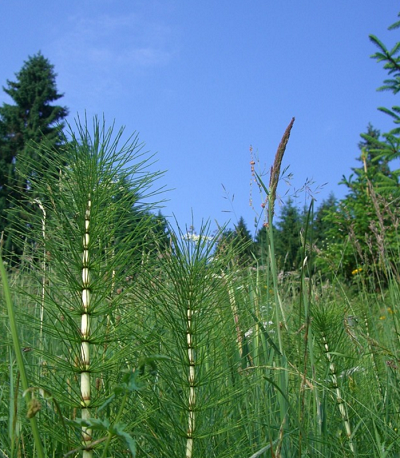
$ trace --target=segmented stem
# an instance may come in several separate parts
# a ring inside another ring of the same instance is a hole
[[[189,371],[188,377],[189,387],[188,412],[188,424],[187,437],[186,454],[186,458],[191,458],[193,454],[193,435],[195,427],[195,406],[196,402],[195,383],[195,360],[193,340],[193,324],[192,320],[193,312],[189,305],[187,312],[187,345],[188,349]]]
[[[331,374],[331,378],[335,392],[336,399],[337,401],[340,414],[344,423],[345,428],[350,448],[353,453],[355,452],[354,447],[351,436],[352,435],[350,423],[348,416],[346,407],[342,397],[340,387],[339,389],[338,383],[336,369],[335,365],[334,365],[332,356],[329,349],[328,343],[324,335],[322,337],[326,356],[329,362],[329,366]]]
[[[82,408],[81,415],[83,420],[87,420],[91,417],[90,410],[91,395],[90,380],[90,345],[89,341],[90,337],[90,283],[89,260],[89,248],[90,238],[89,233],[90,221],[91,201],[89,196],[87,208],[85,214],[85,230],[83,238],[82,276],[82,305],[81,328],[81,379],[80,383],[81,393],[81,402]],[[87,427],[82,427],[82,433],[83,445],[88,446],[92,440],[92,430]],[[92,450],[83,450],[83,458],[92,458],[93,454]]]

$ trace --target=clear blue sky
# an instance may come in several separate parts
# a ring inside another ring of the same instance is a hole
[[[392,128],[391,119],[377,110],[378,105],[390,107],[399,103],[391,93],[375,92],[387,75],[381,65],[369,58],[376,50],[367,35],[374,34],[390,47],[399,40],[399,30],[388,32],[386,28],[397,20],[398,2],[386,0],[201,0],[57,0],[14,0],[0,2],[0,84],[5,85],[7,79],[13,80],[27,58],[39,51],[56,67],[58,90],[66,95],[60,101],[70,109],[69,121],[86,110],[89,116],[104,114],[110,124],[115,118],[116,126],[125,126],[128,133],[137,132],[149,151],[157,154],[158,162],[154,167],[168,171],[161,182],[171,189],[163,214],[175,216],[182,227],[191,224],[193,211],[195,228],[199,228],[202,217],[222,224],[229,220],[234,223],[243,215],[252,233],[261,201],[257,191],[253,188],[254,212],[249,205],[251,173],[249,148],[251,144],[259,159],[259,168],[269,170],[282,135],[292,116],[297,117],[283,163],[294,176],[290,188],[283,181],[278,188],[279,195],[292,194],[308,180],[314,180],[313,191],[328,183],[315,196],[318,204],[332,192],[342,198],[346,188],[337,185],[343,174],[349,175],[359,153],[357,144],[369,121],[383,132]],[[5,94],[0,93],[0,103],[10,102]],[[304,203],[305,195],[300,193],[299,204]]]

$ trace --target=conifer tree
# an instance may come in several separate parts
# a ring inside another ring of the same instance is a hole
[[[324,248],[329,240],[331,227],[331,223],[327,221],[326,216],[330,213],[334,214],[337,210],[337,200],[332,192],[330,193],[327,199],[324,199],[318,208],[315,215],[313,223],[314,227],[315,242],[318,248]]]
[[[382,134],[383,140],[376,139],[372,136],[362,135],[366,140],[371,142],[372,146],[371,150],[375,153],[376,157],[384,161],[389,164],[400,157],[400,106],[393,106],[391,110],[385,107],[379,107],[379,110],[391,116],[396,126],[390,132]],[[391,78],[384,80],[384,84],[377,91],[389,91],[396,95],[400,92],[400,44],[399,40],[392,49],[388,49],[376,36],[370,34],[370,39],[379,49],[372,57],[379,63],[384,63],[383,67]],[[391,174],[381,181],[380,186],[382,191],[391,194],[399,192],[399,184],[400,170],[392,170]],[[387,29],[392,30],[400,28],[400,19]],[[397,16],[400,17],[400,12]]]
[[[220,238],[216,249],[217,253],[223,253],[233,249],[234,260],[242,267],[250,266],[255,262],[254,255],[255,247],[250,233],[243,217],[241,217],[233,230],[229,229],[223,232]]]
[[[278,263],[278,267],[285,271],[296,270],[299,265],[301,254],[301,241],[300,237],[301,223],[301,216],[299,210],[294,204],[293,200],[289,198],[282,208],[279,221],[277,223],[277,229],[275,251]]]
[[[400,171],[394,161],[400,157],[400,107],[395,106],[390,109],[382,107],[378,109],[391,116],[396,126],[390,132],[382,134],[369,123],[366,133],[361,134],[362,141],[358,144],[361,154],[358,158],[360,166],[352,169],[350,177],[343,177],[342,182],[348,189],[348,193],[338,204],[334,211],[327,211],[322,220],[330,227],[329,234],[330,243],[328,248],[324,250],[323,257],[329,261],[329,271],[335,266],[349,278],[363,266],[364,271],[368,268],[381,280],[386,276],[387,262],[393,266],[397,258],[398,234],[397,230],[398,210],[398,203],[400,196]],[[372,57],[378,62],[384,63],[383,67],[390,76],[378,90],[391,91],[395,96],[400,90],[400,42],[396,43],[392,49],[388,49],[376,36],[370,34],[370,39],[379,49]],[[399,20],[389,28],[389,30],[400,28]]]
[[[8,250],[12,249],[11,234],[17,220],[24,219],[26,215],[21,206],[26,199],[30,187],[29,182],[29,176],[40,177],[44,172],[40,151],[43,146],[48,150],[60,152],[61,136],[63,125],[62,121],[68,114],[67,107],[52,104],[64,96],[58,92],[56,84],[56,74],[53,66],[40,52],[28,58],[20,71],[16,75],[16,81],[7,80],[7,85],[3,89],[11,98],[14,104],[4,103],[0,110],[0,231],[5,231],[5,246]],[[34,164],[34,169],[28,170],[18,170],[22,164]]]
[[[388,201],[394,202],[399,195],[399,191],[396,174],[390,169],[389,162],[384,153],[384,147],[380,138],[380,131],[374,128],[369,123],[366,134],[361,134],[362,140],[357,144],[362,154],[356,159],[361,163],[359,167],[352,168],[352,173],[347,179],[344,175],[340,183],[347,187],[348,193],[337,205],[332,200],[331,207],[324,205],[319,210],[317,216],[321,227],[325,227],[325,241],[320,237],[317,229],[318,247],[324,250],[324,255],[335,263],[340,261],[341,267],[340,271],[350,278],[359,265],[374,266],[375,270],[383,271],[379,259],[379,252],[383,253],[382,248],[378,249],[377,239],[384,235],[378,233],[383,231],[388,241],[396,243],[398,238],[394,229],[393,220],[396,212],[391,211],[390,215],[386,210]],[[388,254],[388,259],[392,256]]]
[[[255,253],[257,260],[260,265],[266,265],[268,258],[268,236],[267,227],[265,223],[258,231],[256,235],[254,244],[255,248]]]
[[[373,186],[376,192],[384,195],[392,194],[398,185],[398,173],[390,169],[390,161],[385,152],[387,145],[385,147],[384,138],[381,140],[381,133],[370,124],[368,124],[366,133],[361,134],[362,141],[357,144],[362,154],[356,159],[361,163],[360,167],[352,168],[352,173],[348,179],[343,176],[341,184],[345,184],[349,188],[350,194],[356,197],[369,195],[368,186]]]

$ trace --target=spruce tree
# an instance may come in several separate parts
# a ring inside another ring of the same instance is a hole
[[[257,233],[255,239],[254,245],[255,249],[255,253],[257,260],[260,265],[267,265],[268,256],[269,252],[268,247],[268,237],[267,226],[265,225],[260,228]]]
[[[7,84],[3,89],[11,98],[14,104],[4,103],[0,110],[0,230],[4,232],[6,250],[19,251],[13,248],[11,234],[15,226],[15,222],[26,217],[26,213],[23,209],[24,202],[32,200],[33,196],[28,196],[30,185],[30,177],[39,177],[46,172],[40,151],[44,148],[61,153],[60,146],[62,142],[63,119],[68,115],[67,107],[52,104],[64,96],[58,92],[56,84],[56,74],[53,66],[40,52],[27,60],[20,71],[16,75],[16,81],[7,80]]]
[[[364,138],[372,143],[372,149],[378,159],[385,161],[390,167],[390,163],[400,157],[400,106],[393,106],[391,110],[385,107],[379,107],[379,110],[391,116],[396,127],[389,132],[382,135],[382,140],[377,139],[363,135]],[[400,92],[400,44],[399,40],[390,50],[375,36],[370,34],[370,40],[377,46],[378,50],[372,57],[379,63],[384,63],[383,67],[391,78],[384,80],[383,86],[379,87],[377,91],[389,91],[396,95]],[[382,183],[379,183],[380,191],[393,195],[399,193],[400,179],[400,171],[392,168],[392,172],[382,179]],[[400,28],[400,21],[396,22],[387,29],[392,30]],[[398,168],[396,162],[394,167]],[[400,17],[400,12],[397,16]]]
[[[239,264],[246,266],[252,265],[254,262],[254,258],[253,251],[254,253],[253,241],[250,233],[243,217],[241,217],[235,227],[234,239],[234,243],[240,248],[239,260]]]
[[[347,191],[346,196],[330,208],[324,201],[317,213],[317,219],[320,227],[325,227],[325,240],[320,238],[317,229],[318,246],[322,251],[320,258],[320,266],[327,274],[333,265],[340,264],[340,273],[350,279],[353,271],[362,263],[373,264],[367,243],[371,236],[371,223],[378,219],[371,194],[377,192],[383,177],[389,177],[390,173],[387,162],[384,158],[380,158],[377,147],[379,140],[380,132],[369,124],[366,133],[361,135],[362,140],[358,145],[361,154],[357,159],[360,163],[359,167],[352,168],[352,172],[349,177],[343,176],[340,184],[346,185]],[[331,266],[324,264],[327,259],[331,262]]]
[[[299,210],[294,204],[293,200],[289,198],[282,208],[279,221],[277,223],[277,232],[276,237],[275,252],[277,259],[279,268],[285,271],[291,271],[296,270],[299,266],[301,255],[301,241],[300,237],[301,223],[301,216]]]
[[[324,199],[316,211],[313,223],[313,230],[315,239],[315,243],[319,249],[325,248],[328,242],[330,237],[330,233],[332,226],[331,222],[327,221],[326,216],[329,214],[335,214],[337,211],[337,200],[332,192],[330,193],[327,199]]]
[[[352,169],[352,173],[348,178],[344,176],[341,182],[349,191],[333,211],[327,211],[322,218],[328,228],[329,241],[319,259],[328,261],[328,271],[339,267],[339,272],[349,278],[359,271],[361,264],[364,271],[368,269],[381,280],[387,278],[388,263],[393,271],[398,259],[398,249],[399,237],[397,229],[399,215],[398,210],[398,202],[400,198],[400,172],[395,161],[400,158],[400,107],[395,106],[390,109],[383,107],[378,109],[391,116],[396,126],[390,132],[382,134],[369,123],[366,133],[361,134],[362,141],[358,144],[361,154],[358,158],[360,166]],[[379,63],[384,63],[383,67],[390,76],[378,90],[385,90],[397,95],[400,90],[400,41],[389,50],[376,36],[370,34],[370,39],[379,49],[372,57]],[[389,31],[400,27],[399,20],[389,28]]]
[[[391,203],[398,201],[399,194],[398,177],[390,168],[389,162],[384,152],[384,147],[380,138],[380,131],[374,128],[369,123],[366,134],[361,134],[362,141],[357,144],[362,154],[356,159],[361,163],[359,167],[352,168],[352,173],[347,179],[344,175],[340,184],[344,184],[348,191],[345,197],[336,205],[334,201],[324,202],[317,214],[320,226],[324,228],[325,240],[319,236],[317,228],[317,246],[323,250],[323,257],[330,260],[332,265],[340,263],[342,273],[348,278],[352,278],[352,274],[362,265],[372,267],[380,277],[384,269],[382,263],[383,245],[379,250],[378,237],[381,241],[384,235],[388,244],[395,248],[398,241],[398,237],[394,222],[397,213],[396,206]],[[388,253],[386,258],[390,260],[392,255]]]
[[[246,267],[253,265],[255,261],[254,255],[255,249],[253,240],[243,217],[241,217],[233,229],[224,230],[220,237],[216,249],[217,254],[223,255],[222,254],[232,250],[233,257],[239,266]]]

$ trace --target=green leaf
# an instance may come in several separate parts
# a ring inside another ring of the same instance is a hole
[[[117,386],[114,391],[116,394],[123,393],[127,393],[140,390],[143,388],[143,384],[139,380],[139,375],[138,371],[132,372],[134,371],[129,371],[127,372],[126,372],[122,379],[122,383]]]
[[[255,174],[259,183],[262,187],[266,193],[267,195],[268,197],[269,195],[269,191],[267,187],[265,185],[263,181],[257,172],[255,172]]]
[[[120,424],[118,424],[113,426],[112,430],[110,432],[124,440],[129,449],[133,458],[136,456],[136,441],[125,431],[124,430],[124,425]]]

